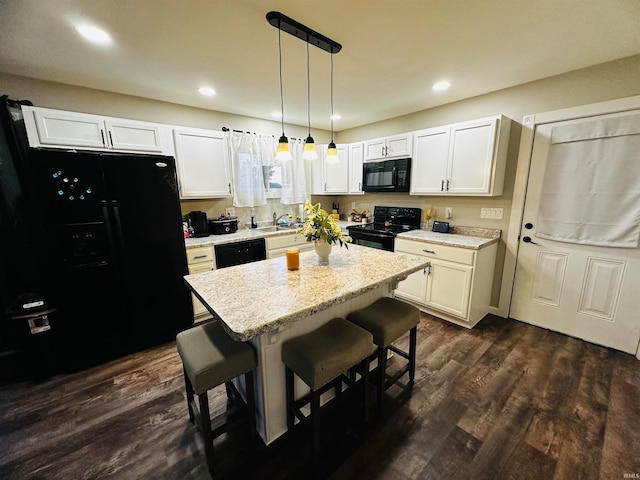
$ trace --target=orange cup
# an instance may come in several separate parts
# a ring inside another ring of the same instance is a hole
[[[298,270],[299,268],[299,251],[297,250],[287,250],[286,253],[287,266],[288,270]]]

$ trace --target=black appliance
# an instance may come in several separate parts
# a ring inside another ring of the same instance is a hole
[[[421,215],[421,208],[405,207],[381,206],[374,206],[374,219],[373,223],[349,226],[348,231],[353,243],[374,248],[390,251],[394,251],[395,236],[399,233],[406,232],[420,228]]]
[[[363,163],[363,191],[368,192],[409,192],[410,182],[411,158],[402,158],[404,159],[370,161]]]
[[[447,233],[451,233],[452,230],[450,226],[449,222],[435,221],[433,222],[432,231],[434,232]]]
[[[255,239],[218,245],[214,246],[216,261],[216,265],[218,269],[267,259],[266,258],[266,247],[264,238]]]
[[[223,234],[227,234],[236,232],[238,227],[238,221],[237,217],[231,216],[227,217],[224,215],[222,215],[217,219],[208,220],[208,230],[209,234],[216,235]]]
[[[192,211],[187,215],[189,223],[193,229],[195,237],[205,237],[209,236],[209,230],[207,220],[206,212],[198,211]]]
[[[178,332],[191,326],[193,317],[190,296],[182,277],[188,273],[174,157],[51,150],[30,150],[30,160],[34,183],[37,187],[37,200],[44,217],[46,240],[50,247],[48,267],[49,287],[57,302],[60,312],[60,342],[70,355],[66,363],[73,368],[82,367],[173,339]]]

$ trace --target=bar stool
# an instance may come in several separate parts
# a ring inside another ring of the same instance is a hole
[[[217,423],[225,414],[212,418],[210,416],[207,391],[225,383],[228,401],[240,400],[247,412],[252,440],[256,438],[253,370],[257,364],[255,349],[247,343],[235,341],[226,333],[218,323],[213,322],[191,328],[178,334],[176,338],[177,349],[183,364],[187,401],[190,421],[196,424],[202,435],[208,469],[212,477],[214,470],[214,455],[213,440],[228,430],[232,423],[228,420],[212,429],[212,421]],[[242,402],[242,397],[231,380],[244,374],[246,389],[246,402]]]
[[[420,314],[419,309],[405,302],[389,297],[382,297],[367,307],[347,314],[347,319],[368,331],[373,335],[374,342],[377,346],[377,352],[370,360],[377,359],[378,363],[377,384],[377,410],[381,413],[384,392],[405,374],[409,373],[409,383],[413,383],[415,376],[415,369],[417,326],[420,320]],[[390,350],[408,360],[407,364],[387,380],[386,371],[387,355]],[[408,331],[410,333],[408,353],[391,344]]]
[[[365,423],[368,419],[368,377],[367,360],[375,349],[371,333],[341,318],[336,318],[311,332],[283,342],[281,354],[285,367],[287,426],[289,431],[293,428],[296,416],[301,422],[310,419],[312,430],[312,457],[314,465],[319,465],[320,439],[320,395],[332,388],[336,388],[336,396],[342,392],[342,382],[354,388],[355,380],[343,374],[359,362],[363,368],[362,380],[364,396],[363,414]],[[295,398],[294,373],[303,380],[310,389],[310,393],[297,400]],[[310,413],[307,418],[302,412],[301,408],[310,403]]]

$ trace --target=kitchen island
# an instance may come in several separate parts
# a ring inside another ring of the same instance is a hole
[[[286,432],[284,369],[280,356],[282,342],[311,331],[335,317],[344,317],[351,311],[368,306],[380,297],[391,296],[398,283],[409,275],[426,267],[429,262],[413,256],[352,245],[347,249],[334,246],[328,266],[319,266],[315,252],[300,253],[300,270],[288,271],[285,258],[277,258],[186,276],[185,281],[191,290],[219,322],[231,337],[238,341],[250,341],[258,353],[258,368],[256,374],[256,421],[259,432],[267,445]],[[295,389],[304,392],[304,386],[300,381]]]

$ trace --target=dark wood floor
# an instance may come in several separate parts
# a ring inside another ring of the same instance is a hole
[[[640,362],[634,357],[511,320],[488,317],[470,331],[424,315],[419,327],[416,382],[409,398],[401,393],[389,401],[383,417],[364,429],[344,417],[344,407],[330,408],[326,416],[324,466],[331,480],[354,479],[604,479],[640,478]],[[153,479],[208,479],[201,441],[188,421],[180,360],[172,343],[82,372],[36,381],[17,381],[3,386],[0,398],[0,479],[78,479],[82,478]],[[248,445],[243,427],[218,440],[219,479],[299,479],[311,477],[305,462],[307,454],[306,431],[298,429],[267,448]],[[213,409],[224,409],[224,388],[218,390],[211,401]]]

